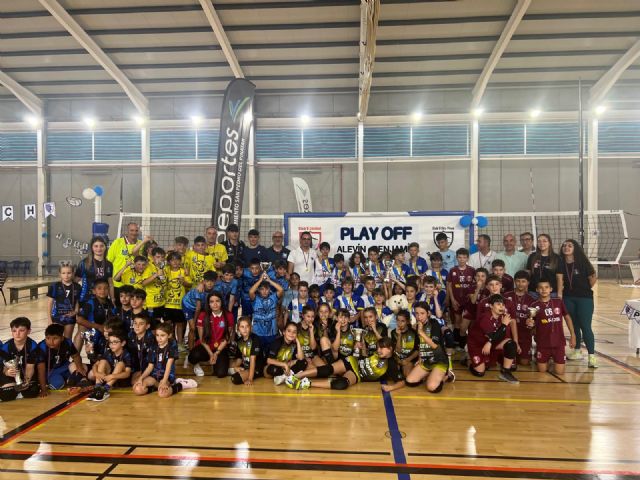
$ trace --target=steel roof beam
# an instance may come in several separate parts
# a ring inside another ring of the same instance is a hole
[[[233,73],[236,78],[244,78],[244,74],[231,45],[219,17],[210,0],[199,0],[201,6],[218,41]]]
[[[633,46],[629,48],[625,54],[590,88],[590,96],[591,106],[594,106],[603,100],[622,75],[640,56],[640,39]]]

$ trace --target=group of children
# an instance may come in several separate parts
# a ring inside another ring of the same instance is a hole
[[[512,278],[504,272],[504,261],[494,259],[491,272],[468,266],[469,252],[463,248],[450,252],[445,234],[436,237],[440,251],[431,254],[428,261],[419,256],[419,244],[381,253],[377,247],[368,248],[367,257],[357,251],[347,262],[340,253],[329,259],[330,244],[320,244],[313,285],[304,282],[296,272],[289,273],[286,260],[267,265],[254,258],[245,266],[238,259],[223,264],[209,253],[205,237],[196,237],[190,250],[186,238],[178,237],[168,254],[159,246],[139,251],[112,277],[123,285],[113,291],[109,278],[93,278],[84,301],[71,264],[60,266],[60,281],[49,287],[49,324],[39,345],[29,338],[30,320],[21,317],[11,321],[12,338],[0,347],[4,367],[0,379],[0,401],[47,394],[47,390],[68,387],[75,391],[91,387],[90,400],[106,400],[112,387],[131,387],[138,396],[155,391],[163,398],[198,385],[194,380],[176,378],[176,363],[184,352],[184,367],[191,365],[197,378],[205,375],[205,366],[220,378],[228,376],[234,384],[250,385],[261,376],[295,389],[318,388],[345,389],[359,382],[386,380],[381,388],[388,391],[425,384],[428,392],[437,393],[456,378],[451,365],[456,351],[474,376],[483,376],[490,365],[500,363],[500,380],[519,383],[512,373],[518,363],[526,365],[531,361],[532,341],[535,337],[538,370],[546,371],[552,358],[556,374],[564,373],[564,334],[562,321],[566,321],[574,347],[575,341],[571,320],[560,299],[551,297],[551,283],[544,278],[537,282],[537,292],[529,292],[529,272],[520,271]],[[390,297],[402,294],[409,308],[392,311],[386,304]],[[84,364],[80,354],[83,348],[89,363]]]

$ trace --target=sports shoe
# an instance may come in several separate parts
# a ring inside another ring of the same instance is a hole
[[[311,381],[307,378],[306,377],[299,381],[296,389],[299,390],[304,390],[309,389],[311,385]]]
[[[507,382],[511,384],[519,384],[519,380],[512,374],[510,370],[502,368],[500,373],[498,377],[501,380]]]
[[[181,384],[183,389],[191,389],[196,388],[198,387],[198,383],[194,380],[193,379],[189,379],[177,378],[175,382]]]
[[[231,376],[235,374],[236,372],[235,368],[231,367],[230,367],[227,372],[229,376]]]
[[[589,354],[588,359],[588,368],[592,368],[594,369],[598,368],[597,359],[595,355],[596,354]]]
[[[580,349],[572,349],[566,356],[567,360],[578,361],[583,359]]]
[[[275,376],[273,379],[274,383],[276,386],[280,385],[284,383],[287,377],[285,374],[283,374],[281,375]]]
[[[451,383],[455,382],[456,377],[454,372],[451,370],[450,369],[447,373],[446,381],[447,383]]]
[[[188,351],[187,346],[181,343],[182,344],[178,344],[178,349],[179,353],[182,353]]]
[[[94,389],[94,391],[89,395],[87,399],[91,401],[100,402],[104,401],[110,397],[109,389],[108,386],[102,385],[97,385]]]
[[[188,356],[186,356],[184,360],[183,367],[184,368],[188,368],[189,364],[188,360]]]
[[[204,371],[200,365],[198,364],[196,364],[193,369],[195,375],[199,377],[203,377],[205,375]]]
[[[288,387],[292,389],[299,389],[301,382],[300,378],[299,380],[295,375],[291,375],[287,377],[286,376],[285,382],[287,386]]]

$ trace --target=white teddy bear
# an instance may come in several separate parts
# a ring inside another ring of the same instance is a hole
[[[404,295],[395,295],[391,297],[387,300],[386,305],[393,313],[383,317],[382,321],[387,327],[390,334],[396,327],[396,315],[398,311],[403,310],[407,310],[409,306],[406,296]],[[415,321],[412,314],[412,325],[414,325]]]

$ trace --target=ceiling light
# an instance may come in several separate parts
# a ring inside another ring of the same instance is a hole
[[[25,122],[29,124],[32,128],[38,128],[42,123],[42,119],[37,116],[33,115],[29,115],[24,118]]]
[[[146,117],[137,115],[132,118],[139,127],[143,127],[147,122],[147,121]]]
[[[302,125],[307,125],[309,124],[311,119],[310,119],[309,115],[304,114],[300,116],[300,121]]]
[[[541,114],[541,110],[539,109],[532,109],[529,114],[532,119],[534,119],[538,118]]]
[[[202,123],[203,122],[203,118],[200,116],[196,115],[191,117],[192,122],[195,127],[199,127]]]
[[[595,114],[599,116],[603,114],[606,111],[607,107],[603,105],[597,105],[594,110]]]
[[[87,117],[83,119],[83,121],[87,126],[88,128],[93,129],[94,129],[96,125],[96,121],[94,118],[90,117]]]
[[[413,122],[420,122],[420,119],[421,121],[423,115],[422,112],[418,111],[416,111],[411,115]]]
[[[476,118],[477,118],[481,117],[484,112],[484,109],[480,107],[477,107],[472,110],[472,115]]]

